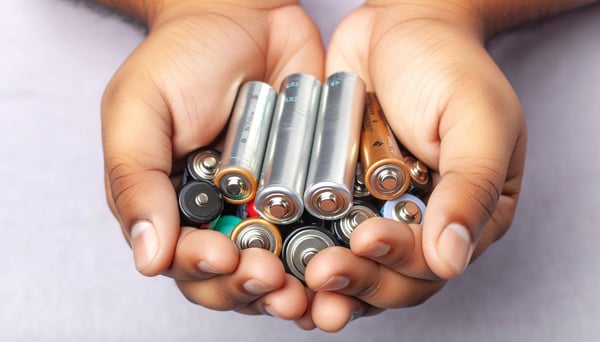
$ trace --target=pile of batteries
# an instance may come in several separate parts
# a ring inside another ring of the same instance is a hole
[[[354,73],[340,72],[330,76],[322,86],[315,77],[305,74],[292,74],[283,81],[279,95],[269,84],[253,81],[243,84],[239,90],[231,116],[222,153],[206,147],[190,153],[178,195],[182,225],[217,230],[229,236],[240,250],[253,247],[267,249],[281,258],[288,272],[303,281],[306,265],[318,251],[331,246],[348,246],[351,233],[360,223],[369,218],[379,216],[408,223],[421,223],[425,208],[423,200],[431,189],[431,179],[427,167],[399,145],[387,124],[374,93],[366,93],[364,82]]]

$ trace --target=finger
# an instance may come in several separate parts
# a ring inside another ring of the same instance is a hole
[[[439,280],[427,264],[424,257],[422,247],[422,226],[417,224],[407,224],[383,218],[372,218],[361,223],[351,234],[350,246],[352,251],[355,255],[367,258],[392,270],[408,277],[435,280]]]
[[[136,268],[145,275],[156,275],[168,268],[171,262],[175,243],[179,232],[178,210],[174,189],[169,178],[171,159],[170,127],[164,117],[168,115],[168,109],[159,97],[150,95],[158,92],[148,83],[141,82],[135,91],[129,88],[129,83],[114,80],[105,93],[102,105],[102,115],[105,170],[108,187],[109,200],[132,246]],[[124,94],[140,94],[140,97],[129,97]]]
[[[320,291],[315,294],[311,310],[312,317],[317,327],[326,332],[336,332],[341,330],[351,321],[364,315],[370,306],[358,299],[334,292]]]
[[[488,222],[495,214],[492,228],[506,229],[513,215],[519,186],[507,187],[505,183],[510,176],[508,172],[508,165],[517,170],[522,170],[523,164],[522,156],[514,156],[515,147],[524,126],[514,115],[520,113],[520,107],[489,99],[489,95],[481,95],[453,101],[449,103],[440,122],[440,148],[439,171],[441,178],[430,197],[424,219],[423,246],[426,260],[435,273],[444,278],[451,278],[463,273],[470,261],[475,248]],[[510,204],[505,201],[499,202],[503,196],[515,205],[497,208],[498,204]]]
[[[246,307],[237,310],[238,312],[246,314],[265,314],[286,320],[293,320],[301,318],[306,311],[308,304],[307,294],[303,285],[293,276],[286,274],[284,285],[280,288],[261,297],[257,300]]]
[[[205,280],[177,281],[178,286],[182,293],[189,301],[214,310],[241,310],[262,296],[281,288],[287,283],[282,263],[271,253],[265,250],[256,248],[241,250],[238,268],[231,274],[218,276]]]
[[[407,277],[372,261],[355,255],[350,250],[343,248],[328,248],[316,254],[306,268],[306,282],[308,287],[318,292],[323,291],[332,291],[359,299],[373,306],[381,308],[396,308],[413,306],[423,302],[443,287],[444,281],[432,281]]]
[[[238,266],[239,258],[239,253],[231,239],[219,232],[211,230],[184,227],[176,246],[176,250],[174,259],[170,269],[164,274],[178,280],[198,280],[207,279],[222,274],[229,274],[234,272]]]
[[[308,288],[304,288],[305,290],[307,301],[307,306],[305,311],[302,316],[294,321],[297,326],[304,330],[312,330],[316,328],[316,325],[313,320],[311,312],[312,310],[312,302],[316,293]]]

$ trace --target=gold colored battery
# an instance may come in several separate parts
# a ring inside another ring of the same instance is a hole
[[[273,224],[265,220],[266,219],[255,217],[257,218],[247,218],[237,224],[231,233],[231,239],[240,250],[251,248],[259,248],[267,250],[271,252],[276,256],[280,255],[282,248],[282,238],[279,229]]]
[[[365,99],[365,111],[363,117],[363,123],[361,135],[360,152],[360,159],[365,175],[365,186],[372,196],[378,199],[385,200],[391,200],[399,197],[407,190],[410,184],[410,171],[404,160],[404,157],[397,142],[386,121],[380,105],[374,93],[367,93]]]

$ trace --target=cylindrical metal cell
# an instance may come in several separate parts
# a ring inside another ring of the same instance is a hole
[[[188,156],[185,172],[187,173],[189,179],[213,182],[219,163],[221,154],[217,150],[209,148],[201,148],[191,152]]]
[[[222,215],[211,227],[211,229],[222,233],[228,237],[231,238],[232,233],[237,225],[243,220],[240,217],[232,215]]]
[[[417,159],[409,156],[405,157],[406,166],[408,166],[411,180],[410,185],[407,191],[409,193],[420,197],[425,196],[432,190],[432,178],[430,172],[428,168],[424,163]]]
[[[255,197],[257,189],[259,176],[267,142],[272,116],[277,94],[271,86],[263,82],[251,81],[242,85],[236,98],[224,144],[220,165],[214,180],[215,184],[222,191],[225,201],[236,204],[246,203]]]
[[[303,282],[305,281],[304,275],[307,266],[312,257],[322,250],[326,248],[339,245],[339,243],[331,232],[324,229],[312,226],[305,226],[297,229],[288,235],[284,242],[281,257],[287,272],[291,274]]]
[[[358,162],[356,167],[353,194],[354,198],[366,198],[371,196],[367,188],[366,188],[364,171],[360,162]]]
[[[406,193],[396,199],[388,201],[387,200],[381,210],[381,213],[383,217],[397,221],[407,223],[413,223],[422,224],[426,208],[424,202],[416,196]]]
[[[319,102],[321,86],[319,81],[314,77],[307,74],[297,73],[287,77],[282,83],[272,121],[269,140],[263,163],[258,192],[255,199],[256,207],[262,217],[275,224],[289,224],[299,219],[303,212],[303,196]]]
[[[365,85],[358,75],[348,72],[340,72],[329,76],[322,88],[321,99],[317,119],[304,197],[305,209],[316,217],[329,220],[337,219],[345,215],[352,206],[355,168],[358,157],[358,153],[360,134],[364,105]]]
[[[365,173],[365,184],[368,190],[373,197],[384,200],[388,200],[396,198],[403,194],[408,188],[410,183],[410,178],[409,171],[399,146],[393,134],[386,121],[384,114],[378,101],[374,93],[367,93],[365,100],[365,111],[363,119],[361,137],[360,160]]]
[[[248,218],[238,223],[231,233],[231,240],[235,243],[239,250],[250,248],[260,248],[265,249],[273,253],[274,255],[279,256],[282,248],[282,237],[277,227],[264,219],[256,217],[257,218]]]
[[[375,206],[368,202],[362,201],[355,201],[349,212],[339,220],[333,221],[332,228],[335,235],[342,244],[348,248],[349,245],[351,233],[357,228],[359,224],[372,217],[379,217],[378,209]]]
[[[182,186],[178,194],[178,200],[179,208],[182,224],[200,228],[205,224],[209,223],[219,217],[223,209],[224,202],[221,193],[213,184],[206,181],[199,181],[191,180]]]

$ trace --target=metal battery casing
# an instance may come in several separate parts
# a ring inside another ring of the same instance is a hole
[[[367,219],[374,217],[380,217],[378,210],[375,206],[368,202],[364,201],[355,201],[349,212],[343,217],[338,220],[332,222],[332,230],[337,238],[344,246],[349,247],[350,237],[355,228]]]
[[[364,171],[360,162],[358,162],[356,166],[355,177],[353,192],[353,198],[367,198],[371,196],[371,195],[366,187],[365,180],[365,176]]]
[[[411,177],[410,186],[406,192],[420,197],[425,196],[431,192],[433,186],[432,183],[432,178],[428,167],[424,163],[417,159],[410,156],[405,157],[405,161],[410,171],[410,179]]]
[[[312,144],[321,88],[320,82],[314,77],[308,74],[296,73],[288,76],[282,83],[272,121],[270,134],[262,168],[259,187],[255,200],[257,210],[264,219],[277,224],[287,224],[297,221],[303,213],[303,196]]]
[[[305,226],[296,229],[287,236],[283,244],[283,248],[281,254],[281,258],[287,272],[291,274],[303,282],[306,280],[304,276],[307,265],[314,255],[323,249],[339,245],[339,243],[330,231],[313,226]]]
[[[360,134],[364,107],[365,84],[358,75],[348,72],[340,72],[329,76],[322,88],[320,104],[319,108],[304,197],[305,209],[314,216],[322,219],[333,220],[344,216],[352,206],[354,180],[354,176],[358,154]]]
[[[385,218],[391,219],[396,221],[403,222],[408,224],[413,223],[422,224],[426,208],[425,203],[419,198],[411,194],[405,193],[397,199],[386,201],[381,210],[381,215]]]
[[[256,218],[247,218],[238,223],[231,233],[231,239],[239,250],[250,248],[260,248],[265,249],[277,256],[280,255],[282,247],[282,237],[277,227],[271,223],[262,218],[254,217]]]
[[[216,174],[214,182],[223,194],[224,199],[228,202],[236,204],[247,203],[255,196],[271,123],[272,116],[277,94],[271,86],[263,82],[251,81],[243,84],[239,90],[235,102],[225,140],[219,168]]]
[[[220,152],[214,149],[205,147],[193,151],[188,155],[187,160],[186,168],[184,172],[188,179],[210,181],[208,182],[213,182],[219,163],[221,155]]]
[[[208,223],[212,222],[220,216],[223,209],[224,202],[221,193],[213,184],[206,181],[202,181],[190,180],[181,187],[178,193],[178,203],[182,224],[192,226],[199,228]]]
[[[365,100],[365,110],[362,127],[361,138],[360,159],[365,175],[365,184],[370,194],[374,197],[383,200],[390,200],[401,196],[408,188],[410,184],[410,179],[409,170],[404,160],[404,157],[395,137],[388,125],[380,105],[374,93],[367,93]]]

